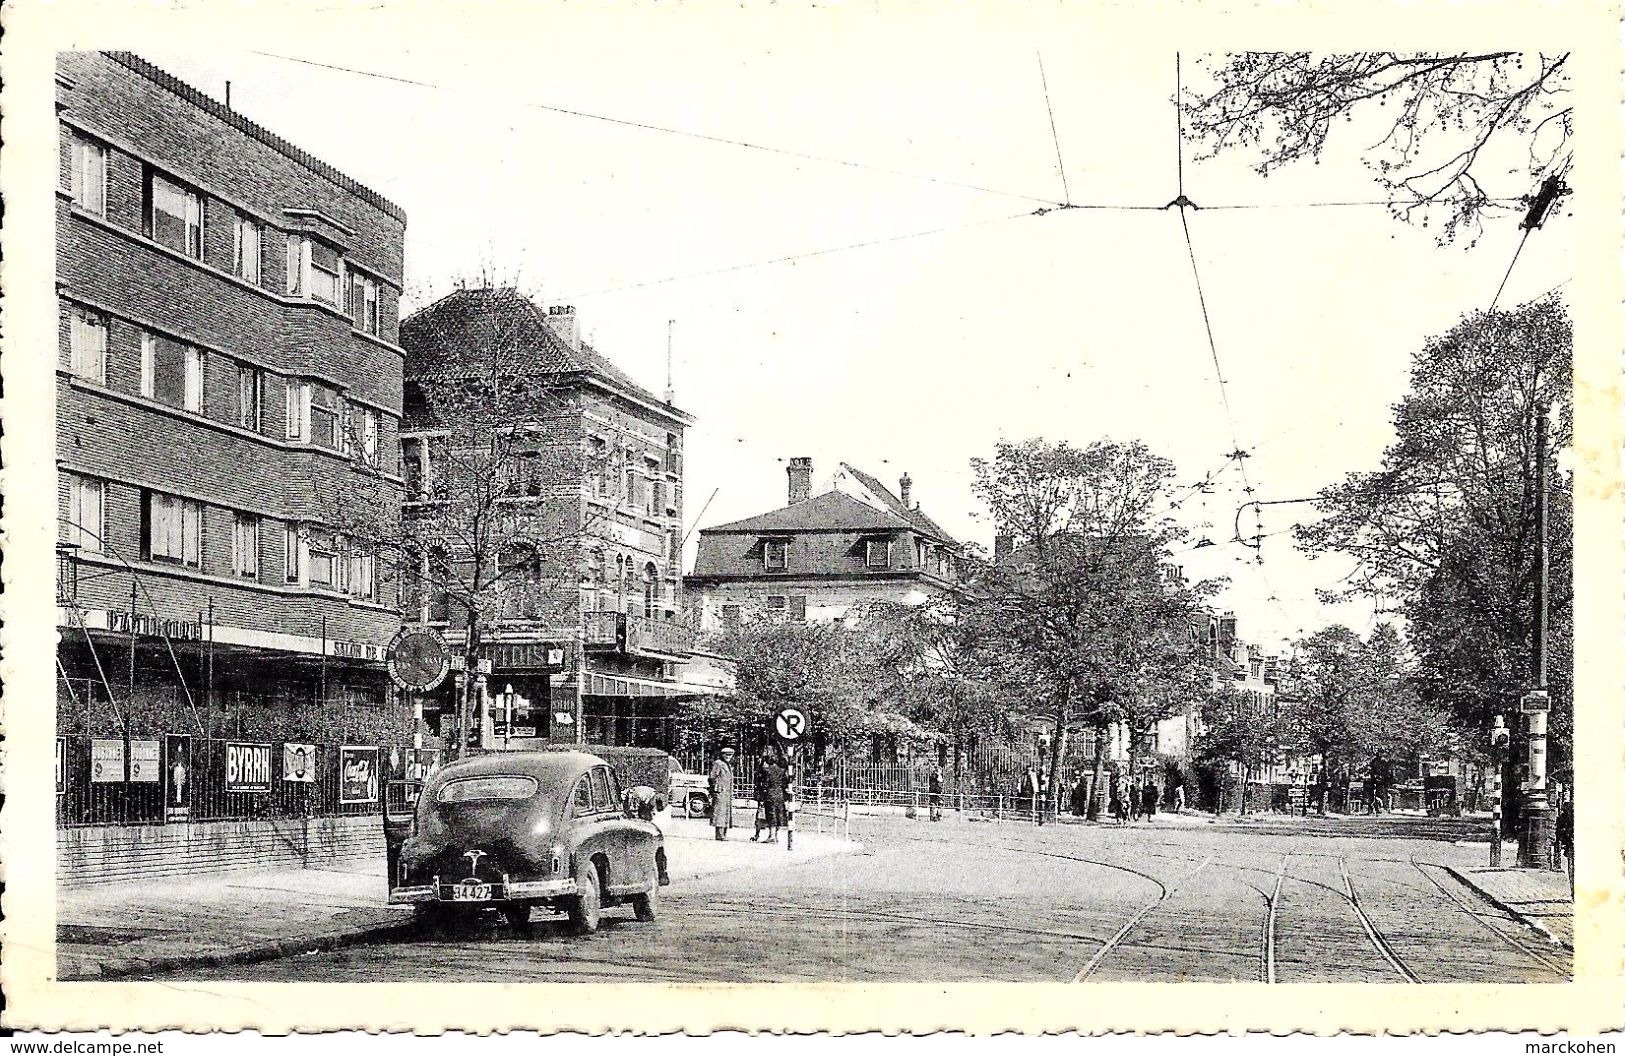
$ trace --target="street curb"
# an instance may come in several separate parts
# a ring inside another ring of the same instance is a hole
[[[77,974],[59,977],[61,981],[81,981],[119,979],[170,972],[191,968],[254,963],[311,951],[327,951],[382,937],[394,937],[409,932],[413,926],[409,914],[400,914],[407,919],[385,921],[312,936],[275,939],[245,946],[131,960],[116,966],[98,963]]]
[[[1572,943],[1564,940],[1538,921],[1527,916],[1474,882],[1455,867],[1444,865],[1442,867],[1453,877],[1495,906],[1521,922],[1544,935],[1550,942],[1574,953]]]

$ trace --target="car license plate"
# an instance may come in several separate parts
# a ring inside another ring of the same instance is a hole
[[[491,899],[492,889],[490,884],[473,881],[463,881],[452,888],[452,899],[456,901],[487,901]]]

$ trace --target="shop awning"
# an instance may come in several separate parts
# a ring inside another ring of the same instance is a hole
[[[668,698],[714,696],[731,696],[733,691],[727,688],[703,684],[656,680],[627,675],[597,673],[588,671],[581,692],[587,696],[646,697],[664,697]],[[567,677],[555,684],[555,690],[572,691],[574,684],[573,680]]]

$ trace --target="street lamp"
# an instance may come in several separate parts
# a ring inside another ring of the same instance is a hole
[[[514,718],[515,694],[511,683],[505,685],[502,694],[503,706],[502,710],[503,718],[503,745],[506,750],[512,729]]]

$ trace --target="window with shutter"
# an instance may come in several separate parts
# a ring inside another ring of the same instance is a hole
[[[290,233],[287,237],[286,248],[285,292],[290,295],[298,295],[304,293],[305,283],[306,260],[308,255],[308,241]]]
[[[258,284],[260,280],[262,234],[260,225],[251,218],[239,215],[235,223],[235,237],[234,270],[238,276],[250,282]]]
[[[103,482],[73,475],[69,479],[69,506],[66,539],[82,553],[103,553],[105,486]]]
[[[257,578],[259,571],[259,518],[251,514],[235,513],[233,520],[232,553],[233,570],[239,576]]]
[[[97,312],[74,306],[70,311],[70,371],[75,377],[100,384],[106,384],[106,355],[108,339],[108,326],[106,318]]]
[[[74,203],[87,211],[100,216],[106,216],[108,173],[108,153],[106,147],[77,133],[73,133],[70,151],[69,189]]]
[[[157,492],[148,492],[144,522],[145,533],[143,552],[149,559],[195,567],[200,565],[202,520],[201,506],[196,502]]]

